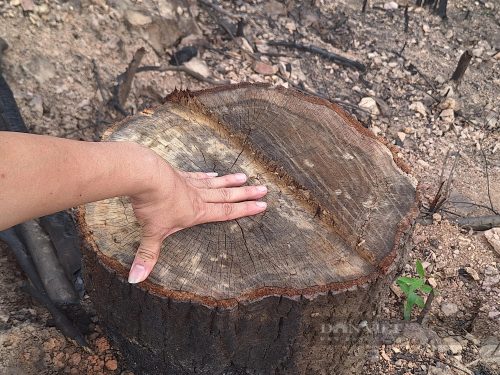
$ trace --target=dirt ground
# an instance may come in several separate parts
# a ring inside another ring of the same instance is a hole
[[[105,105],[114,84],[140,46],[146,49],[143,65],[168,66],[171,53],[188,44],[198,47],[198,56],[187,64],[202,80],[180,71],[138,72],[124,110],[132,113],[157,103],[175,88],[195,90],[224,82],[265,82],[298,88],[336,101],[372,131],[395,143],[424,190],[422,212],[424,218],[438,189],[441,173],[446,180],[453,169],[449,198],[437,213],[420,220],[412,237],[413,247],[403,274],[414,275],[415,260],[422,260],[437,293],[422,326],[414,324],[412,333],[377,346],[365,364],[365,374],[500,374],[500,256],[486,238],[484,232],[461,228],[454,223],[455,218],[488,215],[500,211],[500,2],[492,1],[450,0],[446,20],[411,2],[407,10],[408,20],[405,33],[405,2],[369,2],[365,13],[361,13],[362,1],[290,1],[217,1],[219,8],[202,5],[208,1],[155,0],[131,1],[80,0],[56,1],[0,0],[0,35],[9,45],[2,62],[5,79],[9,82],[27,125],[33,133],[96,141],[108,125],[123,115]],[[118,351],[108,344],[95,316],[85,329],[92,348],[88,353],[66,340],[52,325],[50,315],[19,290],[24,278],[7,248],[0,244],[0,374],[130,374]],[[320,47],[366,64],[366,72],[339,65],[317,55],[283,47],[270,47],[266,41],[285,40]],[[382,308],[380,319],[402,319],[403,298],[395,286]],[[449,81],[464,50],[472,51],[471,63],[460,82]],[[244,27],[238,33],[238,19],[244,19]],[[85,299],[84,303],[91,312],[91,302]]]

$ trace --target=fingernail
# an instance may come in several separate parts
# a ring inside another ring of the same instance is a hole
[[[216,172],[210,172],[206,173],[207,176],[212,177],[217,177],[218,175],[218,173]]]
[[[265,186],[256,186],[256,190],[259,192],[267,192],[267,187]]]
[[[257,201],[255,202],[256,206],[257,206],[261,208],[265,208],[267,207],[267,203],[266,202],[258,201]]]
[[[247,180],[247,176],[243,173],[237,173],[236,175],[235,173],[235,178],[238,182],[239,181],[243,182]]]
[[[128,282],[132,284],[138,283],[142,281],[146,278],[146,270],[144,266],[140,264],[133,264],[133,265],[130,271],[128,279]]]

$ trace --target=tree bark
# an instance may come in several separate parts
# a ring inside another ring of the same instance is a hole
[[[107,133],[106,139],[112,141],[134,141],[149,147],[179,169],[213,171],[223,174],[243,170],[253,182],[268,185],[268,210],[259,216],[228,222],[202,225],[176,233],[165,240],[159,261],[149,279],[139,285],[127,284],[126,277],[140,238],[140,231],[127,198],[117,198],[89,204],[80,209],[78,220],[84,239],[84,260],[87,288],[101,318],[138,374],[338,374],[356,372],[373,336],[359,328],[362,321],[372,321],[406,252],[407,239],[418,211],[418,199],[415,184],[406,167],[383,143],[332,103],[291,90],[260,85],[243,84],[196,92],[173,92],[164,105],[124,120]]]

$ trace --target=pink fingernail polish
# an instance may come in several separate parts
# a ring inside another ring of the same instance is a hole
[[[140,264],[133,264],[129,274],[128,281],[129,283],[133,284],[138,283],[142,281],[146,278],[146,270],[144,266]]]
[[[212,177],[217,177],[218,175],[218,173],[216,172],[210,172],[206,173],[207,176]]]
[[[243,182],[247,180],[247,176],[243,173],[237,173],[236,175],[235,173],[235,178],[238,182],[239,181]]]
[[[255,203],[257,207],[258,206],[260,208],[265,208],[267,207],[267,203],[265,202],[260,201],[256,201]]]

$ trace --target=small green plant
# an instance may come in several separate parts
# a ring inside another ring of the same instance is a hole
[[[417,294],[418,292],[426,294],[432,293],[433,289],[430,285],[426,284],[425,270],[424,269],[421,262],[417,260],[416,265],[416,270],[419,277],[399,277],[396,282],[399,287],[405,295],[406,299],[404,306],[404,319],[409,321],[413,307],[416,305],[422,309],[425,305],[424,301],[421,295]]]

